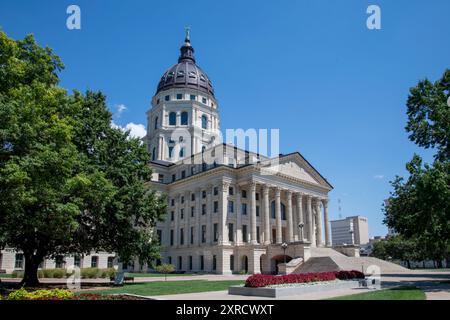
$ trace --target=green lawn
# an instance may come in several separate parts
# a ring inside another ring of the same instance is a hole
[[[416,287],[410,286],[404,286],[400,287],[392,288],[357,294],[338,297],[332,298],[327,300],[425,300],[426,298],[425,293],[420,289]]]
[[[126,276],[135,277],[164,277],[164,274],[156,273],[125,273]],[[191,276],[195,276],[198,274],[168,274],[167,277],[174,277]]]
[[[127,293],[146,296],[178,294],[187,293],[203,292],[214,291],[227,290],[230,285],[239,285],[244,283],[244,281],[237,280],[221,281],[194,280],[188,281],[181,281],[160,281],[143,283],[127,284],[122,287],[117,287],[109,289],[84,291],[82,293],[116,294],[121,293]]]
[[[0,273],[0,278],[11,278],[11,274]]]

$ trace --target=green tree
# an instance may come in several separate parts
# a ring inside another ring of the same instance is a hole
[[[167,281],[167,274],[174,272],[175,268],[175,266],[171,264],[162,264],[160,265],[155,267],[155,270],[159,273],[160,273],[164,274],[165,278],[165,281]]]
[[[423,163],[421,157],[415,154],[412,159],[406,166],[409,173],[408,180],[398,176],[391,183],[393,187],[388,203],[384,208],[385,216],[384,222],[407,239],[416,239],[426,250],[430,258],[438,261],[449,258],[450,236],[450,154],[449,150],[450,126],[450,107],[446,104],[450,94],[450,70],[446,70],[442,78],[434,83],[427,80],[420,81],[418,85],[410,90],[407,105],[408,122],[406,128],[412,141],[425,148],[432,148],[436,150],[435,159],[432,165]]]
[[[160,256],[153,229],[156,222],[161,219],[165,211],[165,200],[147,188],[145,182],[150,179],[149,156],[140,140],[131,138],[128,133],[111,127],[111,115],[106,106],[105,97],[100,93],[87,92],[84,96],[76,91],[72,97],[58,86],[58,72],[64,68],[60,60],[49,48],[40,48],[32,36],[16,41],[7,37],[4,31],[0,33],[0,246],[8,245],[23,251],[25,260],[24,285],[34,286],[38,284],[37,273],[38,266],[45,257],[55,257],[69,253],[88,253],[93,250],[104,250],[116,252],[126,260],[136,255],[143,262],[148,262]]]

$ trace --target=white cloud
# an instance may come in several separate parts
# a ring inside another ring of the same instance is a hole
[[[130,132],[130,136],[134,138],[141,138],[145,137],[147,133],[144,125],[142,124],[136,124],[132,122],[130,123],[129,123],[125,126],[125,130],[129,130]]]
[[[127,107],[123,104],[118,104],[117,106],[116,104],[116,110],[119,117],[126,109],[127,111]]]
[[[130,136],[133,138],[141,138],[145,137],[147,133],[144,125],[142,124],[136,124],[132,122],[129,123],[125,125],[125,127],[115,124],[112,120],[111,125],[111,127],[114,128],[119,129],[123,131],[130,131]]]
[[[382,175],[378,174],[380,175],[374,175],[373,178],[377,180],[380,180],[384,179],[384,175]]]

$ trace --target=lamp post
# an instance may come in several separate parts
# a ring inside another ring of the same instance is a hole
[[[302,222],[301,221],[298,225],[298,226],[300,230],[300,239],[303,243],[304,239],[303,234],[304,223]]]
[[[289,245],[285,242],[284,241],[281,245],[282,248],[284,252],[284,263],[286,266],[286,250],[288,246]]]

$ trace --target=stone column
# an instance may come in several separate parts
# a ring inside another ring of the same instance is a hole
[[[250,210],[251,218],[250,222],[251,226],[251,239],[250,243],[253,244],[257,244],[257,238],[256,213],[256,184],[257,183],[253,182],[250,185]]]
[[[303,216],[303,210],[302,193],[297,193],[296,198],[297,204],[296,202],[297,210],[297,220],[299,224],[303,224],[303,228],[299,228],[299,226],[295,226],[298,228],[299,240],[300,241],[304,241],[305,237],[304,236],[304,228],[306,227],[304,223]]]
[[[317,233],[317,237],[316,242],[317,246],[323,246],[322,227],[321,207],[321,202],[319,198],[317,198],[315,202],[316,212],[316,219]]]
[[[190,241],[190,231],[191,233],[190,226],[190,201],[190,191],[186,191],[185,194],[185,210],[184,208],[185,214],[185,240],[184,238],[185,242],[184,241],[185,246],[191,246]]]
[[[267,185],[263,185],[262,193],[263,195],[263,200],[264,220],[264,228],[265,232],[264,239],[264,245],[270,245],[271,243],[271,233],[270,222],[271,218],[270,216],[269,195],[269,188]]]
[[[309,195],[307,195],[307,215],[308,221],[307,221],[309,233],[309,239],[308,239],[311,243],[311,247],[315,247],[316,245],[315,233],[314,226],[314,222],[312,210],[312,197]]]
[[[327,246],[331,246],[330,231],[328,213],[328,199],[323,199],[322,201],[324,209],[324,215],[325,233],[325,245]]]
[[[288,190],[287,192],[286,190],[287,205],[286,209],[287,229],[287,242],[289,243],[294,241],[293,234],[293,224],[292,205],[292,192]]]
[[[218,226],[219,238],[218,245],[225,245],[229,244],[226,224],[228,212],[228,194],[229,182],[222,181],[220,185],[219,202],[219,217]]]
[[[207,207],[206,213],[206,217],[207,221],[206,226],[206,239],[207,243],[212,245],[214,241],[212,217],[213,213],[213,212],[212,190],[213,186],[209,184],[206,187],[207,196],[206,209]]]
[[[281,189],[278,187],[276,187],[275,192],[275,204],[276,224],[276,243],[281,245],[282,241],[282,230],[281,211]]]
[[[195,200],[196,204],[195,211],[195,219],[196,223],[194,228],[196,232],[196,237],[195,242],[199,247],[201,244],[201,227],[200,223],[201,209],[201,188],[198,188],[194,191],[196,191],[196,196]]]
[[[236,228],[235,245],[242,245],[243,241],[242,230],[242,216],[241,193],[241,189],[239,185],[236,185],[235,191],[236,193],[236,206],[235,210],[236,214]]]
[[[177,194],[175,196],[175,201],[174,220],[174,242],[173,242],[175,247],[178,247],[179,243],[178,242],[178,238],[179,220],[179,210],[180,206],[179,204],[180,200],[180,196],[181,195]]]

